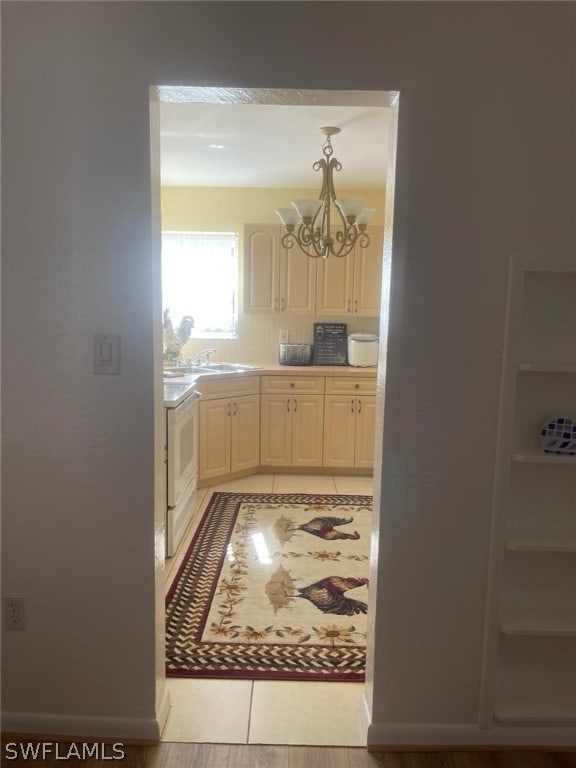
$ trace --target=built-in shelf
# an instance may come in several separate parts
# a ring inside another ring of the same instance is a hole
[[[506,700],[495,708],[494,716],[497,721],[505,723],[526,724],[536,723],[543,724],[576,724],[576,686],[573,692],[556,693],[552,695],[547,695],[541,692],[537,694],[532,691],[520,692],[514,695],[506,696]]]
[[[576,615],[574,571],[576,564],[576,455],[544,452],[539,441],[543,425],[562,415],[571,418],[576,404],[576,347],[574,333],[576,326],[576,267],[572,254],[528,264],[522,257],[511,262],[503,372],[498,431],[497,469],[495,476],[491,563],[490,623],[486,637],[484,689],[480,719],[482,727],[500,727],[502,733],[527,728],[545,743],[548,732],[566,730],[568,742],[576,723]]]
[[[517,619],[504,622],[500,625],[501,632],[510,636],[553,637],[576,637],[576,614],[571,616],[543,618],[535,618]]]
[[[540,372],[563,373],[576,373],[576,361],[552,361],[526,360],[519,362],[519,370],[526,372]]]
[[[515,551],[550,552],[576,552],[576,529],[543,529],[536,528],[532,529],[507,529],[505,536],[505,545],[507,549]]]
[[[536,463],[555,464],[572,464],[576,465],[576,456],[555,454],[551,454],[535,449],[530,449],[528,450],[524,450],[513,453],[512,458],[514,462]]]

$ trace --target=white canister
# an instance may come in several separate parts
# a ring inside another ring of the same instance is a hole
[[[378,359],[379,341],[378,337],[372,334],[350,334],[348,337],[348,362],[349,366],[364,367],[378,366]]]

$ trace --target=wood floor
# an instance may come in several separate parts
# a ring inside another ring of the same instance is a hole
[[[126,746],[124,760],[71,759],[63,761],[61,757],[52,756],[45,760],[6,759],[6,755],[14,756],[3,748],[2,768],[40,763],[45,768],[56,768],[63,765],[69,768],[88,768],[105,765],[117,765],[126,768],[576,768],[576,753],[564,752],[555,753],[519,751],[493,752],[429,752],[369,753],[364,749],[354,748],[204,744],[163,743],[148,747]]]

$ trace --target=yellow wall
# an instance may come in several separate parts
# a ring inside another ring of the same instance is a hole
[[[243,278],[243,231],[245,223],[280,223],[275,213],[276,208],[289,206],[290,200],[300,197],[313,197],[317,193],[313,190],[291,189],[188,187],[162,187],[162,229],[166,231],[218,231],[239,233],[239,280]],[[192,340],[183,348],[182,356],[190,356],[207,347],[217,349],[214,360],[257,364],[277,361],[280,329],[288,330],[290,343],[312,343],[313,323],[318,320],[313,317],[243,313],[241,299],[239,305],[238,338],[233,340]],[[384,224],[385,195],[383,190],[357,190],[339,190],[340,197],[360,197],[366,200],[366,206],[377,209],[371,224]],[[346,322],[350,333],[378,333],[379,318],[354,318],[346,316],[322,317],[322,322]],[[243,292],[241,284],[239,288],[240,300]]]
[[[241,235],[244,223],[280,223],[274,209],[290,206],[290,199],[317,197],[317,191],[308,189],[222,188],[208,187],[194,188],[186,187],[162,187],[162,229],[168,230],[211,231],[236,231]],[[367,201],[366,207],[376,207],[376,213],[370,223],[384,225],[385,195],[383,190],[338,190],[341,197],[361,197]]]

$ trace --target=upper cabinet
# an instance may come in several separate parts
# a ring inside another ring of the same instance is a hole
[[[315,311],[316,283],[316,267],[315,260],[311,259],[295,248],[288,250],[281,246],[281,226],[273,224],[246,224],[244,234],[244,312],[289,312],[295,314],[313,315]]]
[[[383,252],[383,226],[368,227],[371,241],[367,248],[356,247],[352,254],[342,258],[315,259],[307,256],[295,246],[291,249],[284,249],[281,244],[282,229],[278,224],[246,224],[244,234],[244,312],[266,312],[332,316],[354,315],[376,317],[380,312],[381,279]]]
[[[339,315],[378,316],[380,312],[383,248],[383,227],[374,226],[367,229],[371,242],[365,249],[357,246],[349,256],[341,258],[318,259],[316,310],[317,315]]]

